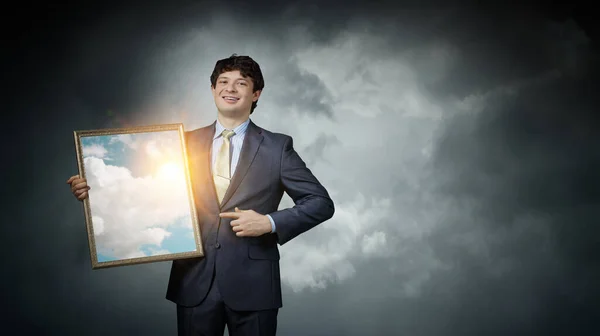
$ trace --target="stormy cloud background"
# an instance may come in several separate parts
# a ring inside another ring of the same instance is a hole
[[[568,15],[530,7],[478,10],[462,7],[424,8],[366,4],[254,3],[189,2],[167,5],[145,4],[112,6],[26,8],[11,14],[16,23],[5,30],[11,52],[3,55],[8,101],[3,135],[6,215],[3,225],[2,329],[14,326],[17,334],[70,335],[174,335],[176,330],[175,306],[164,299],[170,262],[91,271],[82,207],[73,197],[64,181],[77,171],[72,130],[183,121],[187,131],[211,123],[217,114],[209,90],[209,77],[216,60],[235,53],[252,56],[261,65],[267,84],[252,119],[261,127],[293,136],[297,150],[332,195],[338,209],[333,219],[281,247],[284,306],[279,315],[279,335],[597,335],[598,299],[599,209],[598,99],[597,29]],[[281,207],[292,204],[286,197]]]

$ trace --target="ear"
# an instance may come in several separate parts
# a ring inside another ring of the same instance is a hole
[[[261,94],[262,91],[260,90],[258,90],[253,93],[253,102],[256,102],[259,98]]]

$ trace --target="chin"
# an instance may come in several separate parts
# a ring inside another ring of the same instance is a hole
[[[245,115],[247,110],[249,112],[250,108],[246,108],[239,106],[218,106],[219,111],[220,111],[223,115],[232,117]]]
[[[220,112],[221,111],[222,113],[233,114],[237,114],[241,110],[239,107],[231,106],[218,106]]]

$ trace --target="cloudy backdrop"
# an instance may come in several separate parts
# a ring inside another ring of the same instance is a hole
[[[557,20],[525,8],[477,11],[455,8],[417,10],[409,6],[346,4],[314,5],[307,1],[283,5],[188,1],[175,5],[56,7],[35,17],[22,10],[23,22],[11,37],[14,48],[4,65],[11,90],[7,123],[14,121],[5,153],[8,216],[3,225],[3,318],[16,325],[16,334],[63,335],[175,335],[175,306],[164,298],[171,263],[159,263],[91,271],[82,205],[74,199],[64,181],[77,172],[72,130],[183,122],[187,131],[210,124],[216,116],[208,79],[216,61],[235,53],[252,56],[261,66],[267,83],[251,120],[269,130],[293,135],[296,150],[330,192],[337,206],[334,218],[281,247],[284,306],[279,315],[279,334],[295,336],[422,335],[591,335],[600,332],[597,324],[600,274],[598,270],[600,202],[598,135],[597,50],[591,35],[575,19]],[[281,207],[292,205],[286,195]]]

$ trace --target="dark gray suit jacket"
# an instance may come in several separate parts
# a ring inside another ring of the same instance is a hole
[[[326,190],[308,168],[294,149],[292,138],[286,135],[270,132],[259,127],[250,121],[234,175],[221,205],[218,204],[211,172],[211,148],[216,122],[206,127],[186,132],[186,144],[188,151],[189,165],[205,256],[201,258],[196,258],[173,261],[166,298],[180,305],[193,306],[200,304],[208,292],[214,274],[225,303],[234,310],[258,310],[278,308],[282,306],[278,244],[282,245],[304,232],[331,218],[334,213],[334,205]],[[276,232],[257,237],[237,237],[230,226],[231,219],[221,219],[218,213],[232,211],[236,208],[254,210],[261,214],[270,214],[276,223]],[[277,211],[284,192],[293,199],[295,207]]]

